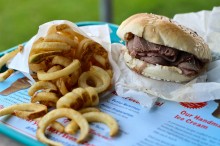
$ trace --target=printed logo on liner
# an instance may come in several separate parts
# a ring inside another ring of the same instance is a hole
[[[192,109],[199,109],[205,107],[207,104],[207,102],[194,103],[186,102],[180,102],[180,106],[181,105],[184,107]]]

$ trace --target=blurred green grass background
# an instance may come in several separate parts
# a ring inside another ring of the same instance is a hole
[[[0,3],[0,51],[5,50],[24,42],[29,40],[33,36],[37,33],[39,25],[49,21],[65,19],[73,22],[90,21],[99,21],[99,6],[100,0],[61,0],[63,1],[57,0],[9,0],[5,1],[1,0]],[[193,1],[185,0],[113,0],[113,22],[111,23],[119,24],[125,19],[131,15],[136,13],[143,12],[153,13],[167,16],[171,18],[177,13],[181,13],[196,12],[202,10],[211,10],[215,6],[220,6],[220,0],[191,0]]]

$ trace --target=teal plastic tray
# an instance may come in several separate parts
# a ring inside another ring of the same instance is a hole
[[[14,130],[8,127],[1,123],[0,124],[0,134],[6,135],[8,137],[24,145],[29,146],[44,146],[46,145],[42,143],[25,135]],[[77,26],[82,26],[95,25],[108,24],[111,30],[110,36],[111,38],[111,43],[118,43],[120,42],[120,38],[116,35],[116,32],[118,28],[118,26],[114,24],[102,22],[79,22],[75,24],[79,25]],[[0,53],[0,56],[4,55],[4,54],[12,51],[18,47],[16,46],[12,48],[11,48]],[[4,66],[3,71],[5,68]]]

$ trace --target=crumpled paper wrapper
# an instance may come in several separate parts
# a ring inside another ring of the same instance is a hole
[[[213,62],[209,65],[209,69],[206,73],[187,83],[183,84],[163,81],[159,81],[148,78],[143,77],[127,68],[127,67],[123,60],[123,55],[118,55],[122,50],[122,46],[117,45],[116,44],[112,50],[113,56],[117,56],[115,60],[119,66],[121,73],[120,79],[116,81],[115,89],[119,96],[131,97],[140,102],[140,104],[148,108],[152,107],[154,103],[158,97],[168,100],[179,102],[202,102],[216,99],[220,99],[220,80],[219,76],[220,68],[220,62],[219,58],[220,48],[220,7],[216,7],[211,11],[202,11],[195,13],[179,14],[175,15],[173,19],[179,23],[188,27],[196,31],[200,35],[202,36],[209,46],[212,51],[213,58]]]
[[[116,73],[114,74],[112,82],[118,79],[120,74],[119,70],[120,69],[115,69],[115,67],[117,68],[117,66],[112,58],[111,53],[111,44],[109,28],[107,24],[101,25],[95,25],[79,27],[75,24],[69,21],[65,20],[56,20],[54,21],[48,22],[39,26],[39,28],[38,33],[34,36],[25,44],[23,52],[17,54],[11,61],[8,65],[8,68],[11,68],[19,71],[29,78],[32,84],[35,82],[31,75],[30,76],[31,71],[29,70],[28,59],[32,46],[33,42],[39,38],[42,37],[46,36],[47,32],[50,27],[51,26],[55,24],[67,24],[75,31],[85,36],[86,37],[91,39],[99,43],[100,44],[108,51],[110,63],[111,63],[114,69]]]

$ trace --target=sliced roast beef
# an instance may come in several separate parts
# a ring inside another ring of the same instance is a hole
[[[139,59],[141,60],[152,64],[156,64],[165,65],[167,64],[166,60],[165,60],[161,57],[156,56],[153,56],[149,57],[143,57]]]
[[[191,76],[198,74],[199,72],[202,68],[204,64],[204,62],[200,60],[193,55],[186,52],[181,51],[174,48],[156,44],[149,42],[142,38],[134,35],[134,37],[130,38],[131,39],[127,41],[126,45],[130,53],[130,55],[143,61],[148,62],[146,63],[157,64],[167,66],[175,66],[181,69],[184,75]]]
[[[137,57],[141,60],[149,63],[154,64],[167,65],[168,64],[167,60],[166,60],[162,57],[159,55],[157,54],[159,53],[153,52],[146,53],[142,52],[144,53],[137,53]]]
[[[200,61],[192,55],[185,55],[186,54],[184,53],[181,54],[185,54],[183,55],[182,55],[178,58],[181,58],[176,62],[178,63],[175,63],[179,69],[180,68],[183,72],[183,73],[190,76],[190,75],[194,75],[198,73],[202,68],[202,64],[201,61]]]

